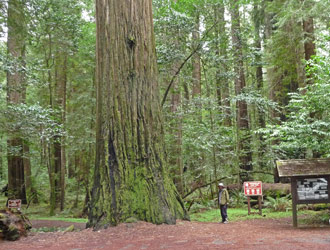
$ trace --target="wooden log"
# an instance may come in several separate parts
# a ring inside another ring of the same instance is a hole
[[[29,221],[21,212],[17,211],[14,212],[8,209],[2,209],[4,210],[0,210],[0,238],[2,238],[6,240],[14,241],[18,239],[22,236],[26,236],[27,235],[27,231],[31,228],[31,224]]]

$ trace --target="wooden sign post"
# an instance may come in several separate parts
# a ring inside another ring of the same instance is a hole
[[[250,182],[244,182],[243,186],[244,188],[244,193],[246,197],[247,195],[248,205],[248,215],[252,214],[251,213],[251,196],[257,196],[258,198],[258,200],[259,214],[262,215],[262,182],[260,181],[252,181]]]

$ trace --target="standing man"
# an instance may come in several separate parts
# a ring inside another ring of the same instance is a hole
[[[223,223],[227,224],[228,222],[227,209],[227,205],[229,201],[229,195],[227,190],[224,186],[223,183],[219,183],[218,185],[219,191],[218,198],[218,202],[220,209],[222,219],[222,223]]]

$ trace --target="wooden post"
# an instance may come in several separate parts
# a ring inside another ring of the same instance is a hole
[[[291,178],[291,185],[292,203],[292,209],[293,225],[294,227],[298,227],[297,214],[297,179],[295,178]]]
[[[259,211],[259,215],[262,215],[262,203],[261,205],[262,201],[262,196],[258,196],[258,201]]]
[[[250,196],[247,197],[248,205],[248,215],[252,214],[251,213],[251,209]]]

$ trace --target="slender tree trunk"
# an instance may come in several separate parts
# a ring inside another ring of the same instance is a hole
[[[229,98],[229,78],[226,76],[229,71],[228,62],[228,36],[226,31],[225,8],[224,1],[220,0],[215,11],[215,20],[217,23],[215,33],[216,31],[216,55],[220,58],[220,63],[218,67],[216,72],[216,76],[217,96],[219,105],[223,106],[223,111],[225,116],[223,124],[226,126],[231,126],[231,110]]]
[[[192,96],[193,98],[201,95],[201,63],[200,52],[195,52],[192,58],[192,77],[193,81]],[[199,14],[197,14],[195,25],[195,29],[192,34],[193,42],[194,45],[193,48],[197,48],[199,41],[200,43],[200,33],[199,35],[200,29],[200,21]]]
[[[314,22],[312,17],[307,18],[309,19],[303,21],[303,31],[305,40],[304,44],[305,54],[305,60],[307,61],[311,59],[313,55],[317,54],[316,53],[315,39],[314,32]]]
[[[52,156],[53,154],[51,150],[51,146],[49,145],[47,145],[47,164],[49,177],[50,187],[50,202],[49,200],[50,206],[50,216],[52,216],[55,214],[56,204],[56,194],[55,177],[55,173],[54,168],[55,164],[54,163],[54,159]]]
[[[66,94],[67,72],[67,56],[65,52],[57,51],[55,61],[55,95],[56,105],[60,112],[60,123],[64,125],[66,117]],[[54,143],[55,165],[55,172],[56,180],[55,178],[56,192],[56,198],[59,202],[61,212],[64,208],[65,192],[65,174],[66,168],[65,145],[65,137],[58,137],[56,142]]]
[[[240,100],[236,102],[237,113],[236,111],[236,117],[238,133],[237,144],[237,149],[239,157],[239,166],[241,170],[248,171],[252,171],[252,155],[250,147],[250,141],[249,124],[248,115],[247,104],[244,100]],[[236,1],[231,3],[231,10],[230,8],[232,25],[231,27],[232,37],[233,50],[235,65],[234,63],[235,81],[235,91],[236,95],[242,94],[242,91],[246,85],[245,80],[243,60],[243,51],[241,37],[240,26],[239,3],[240,2]],[[245,175],[241,175],[241,182],[250,178]]]
[[[10,59],[15,61],[15,67],[7,72],[7,101],[8,105],[16,105],[24,102],[25,94],[25,74],[23,69],[25,64],[25,45],[26,29],[24,11],[24,1],[20,0],[10,0],[8,3],[8,17],[7,21],[8,31],[8,38],[7,45],[8,55]],[[8,153],[8,199],[22,199],[22,204],[26,203],[25,179],[24,174],[23,145],[23,141],[20,137],[20,131],[15,131],[15,134],[10,134],[7,141]]]
[[[97,115],[96,162],[94,172],[94,180],[90,205],[88,226],[101,226],[109,223],[115,225],[129,217],[133,217],[155,223],[175,223],[176,216],[180,216],[182,211],[176,198],[179,197],[173,183],[169,178],[165,157],[163,132],[157,80],[157,72],[152,17],[152,9],[151,0],[134,1],[108,0],[110,1],[96,0],[97,47]]]
[[[66,103],[67,83],[67,56],[65,53],[64,58],[61,85],[62,85],[61,90],[61,102],[62,112],[61,117],[62,123],[65,130],[66,116]],[[61,175],[60,179],[61,193],[61,197],[60,210],[62,211],[64,210],[65,194],[65,183],[66,163],[66,157],[65,142],[65,138],[64,135],[61,139]]]
[[[314,20],[312,16],[308,16],[308,18],[304,20],[303,19],[303,24],[304,44],[304,50],[305,60],[308,62],[316,53],[315,39],[314,30]],[[312,6],[312,1],[305,1],[306,3],[305,9],[308,11]],[[313,84],[313,76],[309,76],[307,80],[307,84]]]
[[[257,89],[261,90],[262,92],[263,86],[263,73],[261,55],[261,48],[262,50],[261,43],[260,31],[261,25],[261,17],[262,19],[261,12],[261,8],[256,0],[254,2],[253,11],[253,15],[255,32],[254,39],[254,43],[256,51],[255,57],[256,69],[256,74],[255,72],[256,77],[256,81],[257,85],[256,84]],[[260,124],[265,124],[261,116]]]
[[[177,188],[178,192],[182,195],[184,190],[183,177],[183,172],[182,149],[182,119],[181,115],[173,119],[173,130],[172,130],[175,134],[175,139],[173,144],[171,147],[171,153],[170,160],[171,158],[170,165],[175,166],[173,172],[174,178],[174,182]],[[181,104],[181,97],[180,88],[178,85],[179,78],[177,78],[173,86],[174,90],[172,94],[171,103],[171,114],[177,114],[179,105]],[[177,66],[176,63],[173,67],[173,72],[176,72]]]
[[[58,182],[56,174],[56,167],[58,170],[58,157],[60,157],[59,150],[52,150],[52,148],[59,147],[55,142],[51,146],[49,142],[45,144],[45,152],[46,160],[48,171],[50,187],[50,202],[49,200],[50,206],[50,216],[55,214],[56,205],[58,200],[57,190],[58,191],[56,187]],[[53,41],[52,34],[48,31],[47,35],[48,41],[47,48],[45,48],[45,63],[47,70],[47,80],[49,92],[49,103],[50,107],[54,108],[53,88],[53,84],[52,68],[54,64],[53,47]],[[59,139],[55,138],[55,141]],[[55,153],[53,153],[56,152],[56,156]]]
[[[173,126],[172,124],[174,135],[175,135],[174,142],[170,147],[169,158],[169,163],[172,167],[172,175],[174,176],[173,180],[176,187],[180,195],[184,193],[183,170],[182,147],[182,116],[180,115],[177,116],[178,112],[178,109],[181,104],[181,89],[179,85],[180,83],[180,78],[178,77],[174,80],[173,87],[174,91],[172,91],[171,100],[171,113],[175,115],[175,119],[172,120]],[[180,62],[178,60],[174,60],[172,67],[172,72],[171,76],[174,76],[178,70],[180,66]],[[180,48],[179,40],[180,34],[179,28],[176,33],[176,37],[174,41],[174,45],[177,50],[181,49]],[[176,3],[178,0],[172,0]]]
[[[32,186],[32,182],[31,177],[32,176],[31,169],[30,157],[29,155],[30,151],[29,146],[25,143],[23,143],[23,161],[24,167],[25,183],[27,196],[29,199],[29,201],[32,197],[34,191],[35,191]]]
[[[3,149],[2,140],[3,139],[1,135],[0,137],[0,177],[2,180],[4,176],[3,157],[4,153]]]
[[[263,94],[264,83],[263,74],[263,68],[261,55],[262,51],[261,40],[261,36],[260,36],[262,20],[264,15],[262,10],[263,6],[258,2],[260,1],[255,0],[253,4],[253,17],[255,32],[254,36],[255,56],[255,63],[256,63],[255,67],[256,71],[255,72],[255,76],[256,82],[255,87]],[[257,135],[254,137],[257,141],[257,161],[260,167],[264,167],[264,153],[265,151],[264,146],[264,141],[262,135]],[[255,116],[254,123],[259,128],[264,128],[266,124],[265,123],[265,111],[256,108],[255,106],[254,111]]]

